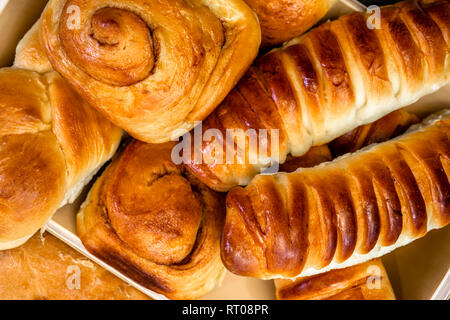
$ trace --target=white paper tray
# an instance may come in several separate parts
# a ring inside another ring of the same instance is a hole
[[[448,299],[450,292],[450,227],[441,230],[432,232],[424,238],[419,240],[408,246],[399,249],[383,258],[395,292],[398,298],[407,299]],[[0,26],[4,30],[9,30],[6,40],[0,46],[0,65],[5,66],[12,61],[14,49],[22,34],[34,23],[47,0],[0,0]],[[86,194],[86,192],[73,204],[61,208],[47,225],[46,230],[112,273],[152,298],[159,300],[166,300],[164,296],[147,289],[141,286],[114,268],[105,263],[91,254],[85,249],[76,233],[75,222],[75,215]],[[274,282],[242,277],[227,273],[222,285],[203,298],[213,300],[228,299],[232,300],[249,299],[258,300],[275,298]],[[450,85],[438,92],[423,99],[412,106],[411,110],[424,114],[446,107],[450,108]],[[324,20],[342,15],[354,11],[365,10],[365,6],[355,0],[341,0],[331,10]]]

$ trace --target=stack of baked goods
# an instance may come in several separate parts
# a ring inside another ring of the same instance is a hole
[[[34,274],[52,260],[58,260],[57,282],[49,283],[18,277],[0,279],[0,298],[143,298],[139,294],[93,264],[88,274],[101,280],[75,297],[61,287],[65,256],[79,266],[82,258],[48,235],[43,243],[36,234],[62,205],[73,202],[100,169],[113,159],[96,177],[77,215],[77,233],[87,250],[139,284],[170,299],[198,299],[220,285],[227,270],[242,276],[275,281],[277,299],[396,299],[380,257],[450,223],[450,111],[443,110],[423,120],[403,108],[450,83],[450,2],[446,0],[409,0],[381,8],[380,28],[368,28],[366,13],[353,13],[323,24],[301,35],[319,21],[336,1],[263,0],[50,0],[40,19],[19,44],[14,67],[0,69],[0,250],[12,249],[0,255],[0,270],[33,256],[22,268]],[[256,59],[261,43],[266,48],[285,43]],[[10,289],[7,280],[26,284],[19,290]],[[197,141],[199,122],[204,134]],[[249,132],[260,132],[253,141]]]

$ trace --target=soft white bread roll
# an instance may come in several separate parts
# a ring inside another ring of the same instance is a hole
[[[225,270],[220,257],[220,240],[224,222],[225,208],[224,197],[208,188],[185,170],[184,165],[175,165],[170,158],[174,143],[157,144],[153,145],[133,140],[112,162],[94,184],[85,202],[77,215],[77,232],[86,249],[104,261],[113,266],[144,287],[164,295],[171,299],[197,299],[209,292],[221,283]]]
[[[290,42],[280,49],[273,51],[257,60],[221,105],[203,123],[204,130],[217,128],[225,138],[226,131],[234,129],[237,136],[235,140],[227,139],[223,145],[224,155],[231,150],[244,151],[235,155],[238,160],[231,164],[222,159],[212,162],[193,160],[189,168],[207,185],[219,191],[228,191],[232,186],[248,184],[253,177],[267,168],[267,156],[262,157],[257,143],[252,147],[246,144],[245,134],[251,129],[258,131],[263,128],[268,130],[268,141],[279,142],[279,152],[272,152],[270,146],[267,154],[272,162],[284,162],[288,155],[301,156],[312,147],[327,143],[359,126],[373,122],[391,112],[407,105],[449,83],[450,67],[449,45],[450,21],[450,4],[448,0],[430,1],[408,1],[381,8],[381,29],[369,29],[367,25],[368,15],[364,13],[354,13],[322,25],[303,36]],[[197,152],[205,156],[212,153],[217,146],[209,140],[195,146]],[[279,130],[278,139],[270,130]],[[250,164],[249,157],[259,160]]]
[[[39,229],[43,227],[57,209],[67,203],[74,201],[82,189],[105,162],[111,158],[120,143],[122,131],[111,124],[80,98],[55,71],[44,75],[30,71],[14,68],[0,69],[0,249],[7,249],[21,245]]]
[[[338,0],[248,0],[244,0],[257,14],[260,22],[262,33],[262,46],[272,46],[291,39],[302,34],[323,18],[330,8]]]
[[[313,276],[299,278],[295,280],[283,279],[276,279],[275,282],[277,300],[395,300],[395,295],[393,290],[387,273],[381,259],[377,259],[358,265],[343,269],[334,270]]]
[[[420,118],[413,114],[401,109],[393,112],[373,123],[361,126],[346,134],[334,140],[327,145],[313,147],[304,155],[300,157],[295,157],[289,156],[287,160],[280,166],[279,171],[288,173],[293,172],[301,168],[307,168],[315,166],[347,153],[355,152],[360,149],[371,144],[376,143],[383,142],[395,137],[403,133],[413,124],[420,122]]]
[[[301,169],[293,173],[281,173],[274,175],[258,175],[247,188],[236,187],[227,194],[227,216],[222,241],[222,259],[226,267],[236,274],[266,279],[275,278],[294,278],[298,276],[308,276],[354,265],[382,256],[425,235],[431,230],[444,227],[450,223],[450,110],[425,121],[421,126],[415,125],[406,134],[387,142],[372,145],[352,154],[346,155],[313,168]]]

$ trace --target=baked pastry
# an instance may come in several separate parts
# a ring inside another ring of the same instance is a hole
[[[58,208],[75,200],[81,190],[106,161],[110,159],[120,143],[122,132],[101,116],[81,99],[55,71],[44,75],[30,71],[14,68],[2,68],[0,72],[0,249],[8,249],[21,245],[39,229],[44,226]]]
[[[113,162],[96,182],[77,216],[77,231],[85,247],[90,252],[116,268],[140,284],[171,299],[196,299],[210,291],[222,280],[225,270],[220,258],[220,238],[223,227],[225,211],[224,198],[209,189],[186,171],[184,167],[175,165],[171,160],[172,143],[154,145],[133,141]]]
[[[277,300],[395,300],[395,296],[385,269],[380,259],[376,259],[365,263],[343,269],[339,269],[308,277],[302,277],[295,280],[279,279],[275,280]],[[393,112],[373,123],[359,127],[351,132],[346,134],[327,145],[312,148],[308,153],[300,157],[290,157],[279,169],[283,172],[293,172],[300,168],[309,168],[332,159],[345,153],[354,152],[370,144],[384,141],[402,134],[410,125],[420,122],[419,117],[402,109]]]
[[[295,280],[279,279],[275,280],[277,300],[395,300],[395,296],[385,269],[380,259],[376,259],[369,262],[343,269],[339,269],[308,277],[302,277]],[[311,148],[304,156],[298,157],[288,156],[288,160],[280,166],[280,172],[293,172],[300,168],[309,168],[332,159],[345,153],[354,152],[370,144],[384,141],[401,134],[411,125],[421,120],[415,115],[402,109],[393,112],[371,124],[361,126],[326,145]]]
[[[146,295],[133,288],[54,237],[46,233],[41,236],[38,232],[28,242],[17,248],[0,252],[0,300],[129,300],[140,300],[149,299]]]
[[[353,13],[321,26],[258,59],[239,83],[220,106],[203,123],[203,131],[214,128],[219,130],[223,137],[223,154],[235,152],[237,161],[229,165],[226,161],[209,162],[191,158],[190,170],[209,186],[220,191],[226,191],[237,185],[247,185],[253,177],[275,163],[284,163],[289,154],[295,157],[305,154],[311,147],[325,144],[361,125],[371,123],[393,111],[407,105],[449,83],[450,64],[446,63],[449,58],[450,1],[408,1],[381,8],[381,28],[372,30],[366,27],[367,13]],[[247,143],[247,134],[252,129],[260,134],[262,128],[267,130],[267,144],[262,139],[252,146]],[[217,145],[205,139],[202,144],[194,145],[196,153],[207,157]],[[225,139],[227,131],[234,130],[236,139]],[[249,162],[250,157],[257,161]]]
[[[275,280],[276,290],[276,296],[278,300],[395,300],[395,295],[392,288],[387,274],[383,264],[380,259],[376,259],[369,262],[344,269],[335,270],[313,276],[296,279],[295,281],[284,279],[279,279]]]
[[[48,59],[45,51],[41,43],[39,38],[40,20],[38,20],[33,26],[25,35],[19,43],[16,49],[16,53],[14,62],[13,66],[19,68],[33,71],[41,73],[46,73],[52,71],[52,67]]]
[[[330,8],[337,0],[312,0],[307,1],[303,0],[244,0],[258,15],[262,32],[262,45],[266,47],[276,45],[291,39],[302,34],[323,18]]]
[[[313,147],[304,155],[299,157],[293,157],[288,155],[286,162],[280,165],[279,170],[281,172],[291,173],[301,168],[307,168],[315,166],[347,153],[352,153],[364,147],[374,143],[384,142],[403,133],[412,125],[420,122],[420,118],[414,114],[401,109],[397,110],[378,120],[373,123],[361,126],[325,145]]]
[[[235,188],[227,195],[227,216],[222,241],[222,259],[226,267],[236,274],[266,279],[275,278],[293,278],[299,276],[308,276],[338,268],[344,268],[376,258],[425,235],[430,230],[444,227],[450,222],[449,183],[450,161],[450,110],[425,121],[422,126],[415,126],[399,138],[365,148],[353,154],[343,156],[335,160],[312,168],[300,169],[296,173],[256,176],[247,188]]]
[[[260,30],[256,14],[241,0],[51,0],[41,18],[41,39],[54,69],[67,79],[78,92],[82,96],[114,123],[139,140],[152,143],[163,143],[179,137],[194,127],[195,121],[201,121],[211,113],[235,85],[256,56],[260,45]]]

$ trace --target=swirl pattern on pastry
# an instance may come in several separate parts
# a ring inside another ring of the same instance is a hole
[[[248,0],[244,0],[258,15],[262,31],[262,45],[266,47],[276,45],[300,35],[306,31],[323,18],[330,8],[337,0]]]
[[[142,285],[173,299],[195,299],[212,290],[221,279],[225,269],[220,259],[220,238],[223,226],[224,212],[224,200],[222,196],[212,191],[187,172],[184,167],[175,165],[171,160],[171,151],[173,143],[154,145],[133,141],[106,170],[95,184],[77,217],[78,233],[84,245],[89,251],[123,272]]]
[[[51,0],[43,14],[41,25],[41,37],[52,66],[67,79],[78,92],[112,121],[138,139],[153,143],[167,142],[172,138],[176,138],[193,128],[195,121],[201,121],[219,104],[240,78],[257,54],[260,41],[260,30],[256,16],[242,0],[101,0]]]

